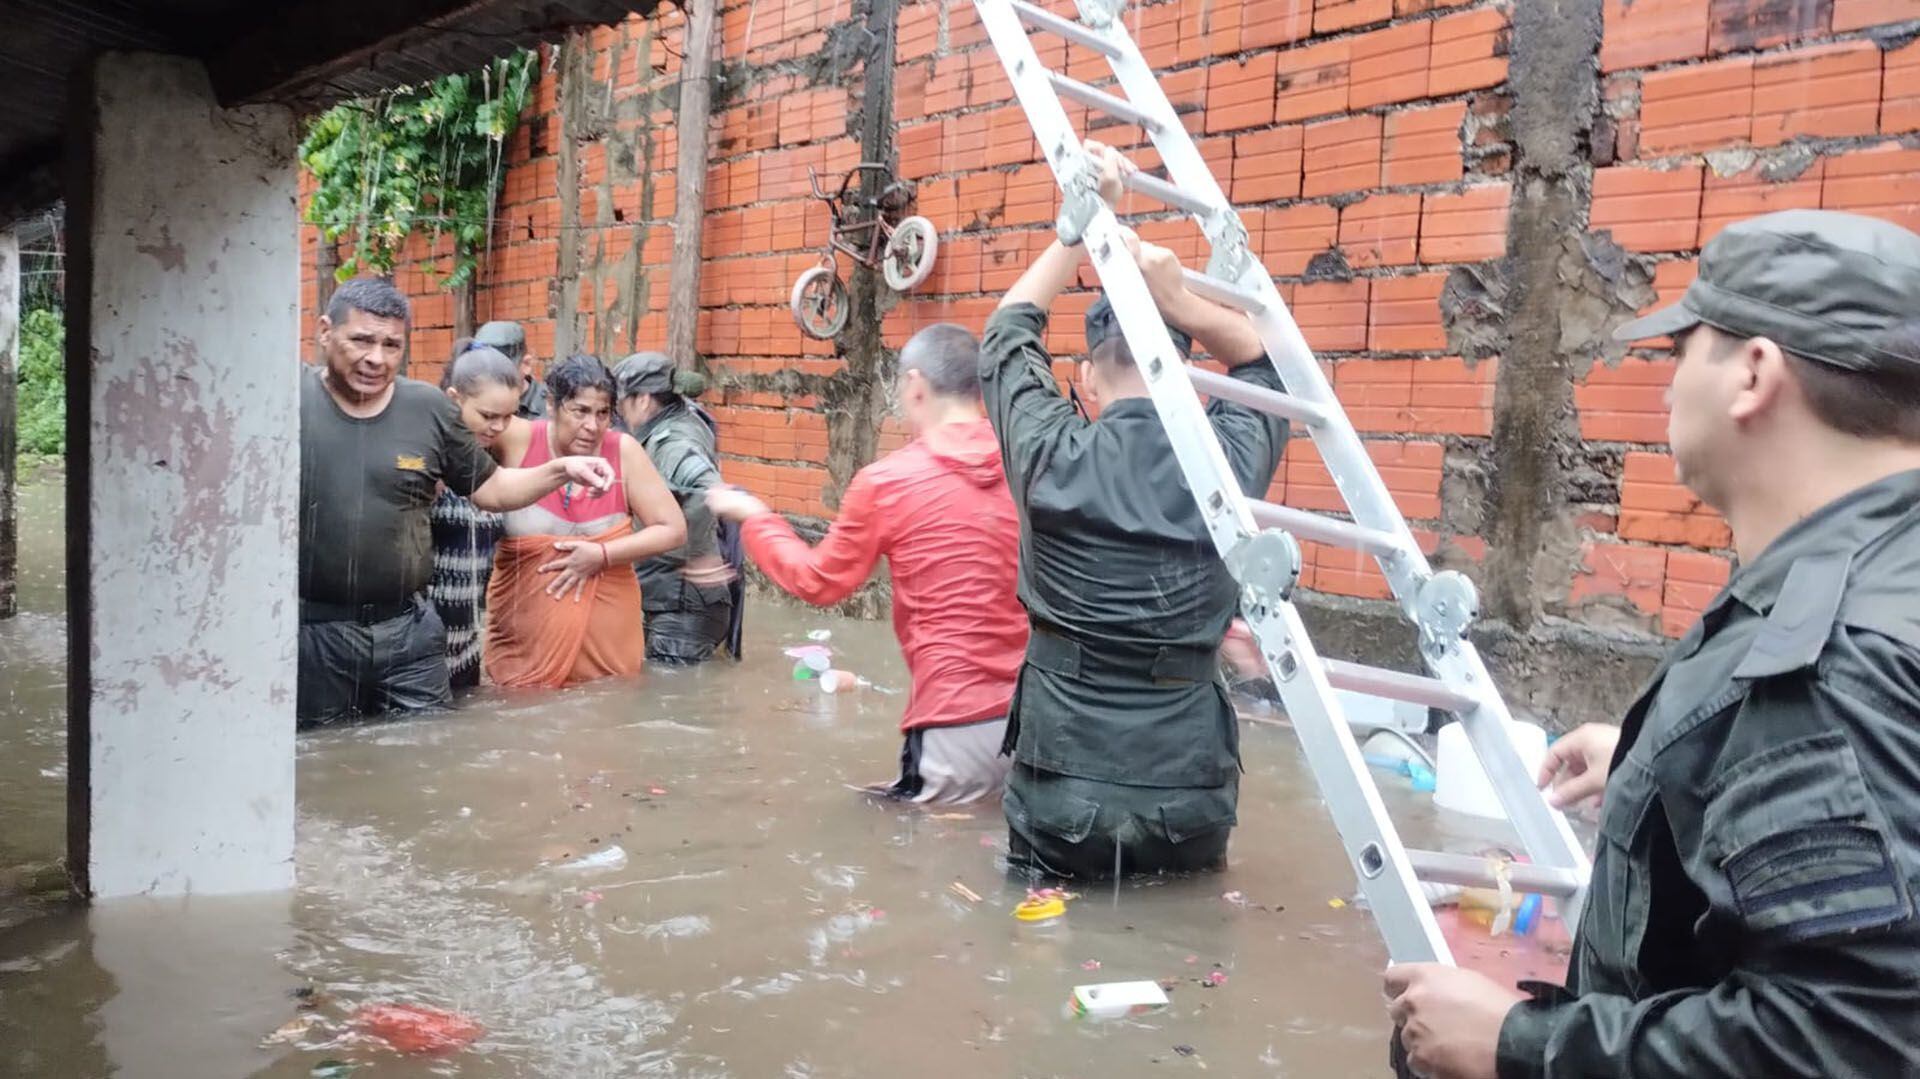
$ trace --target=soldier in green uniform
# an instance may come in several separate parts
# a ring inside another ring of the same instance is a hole
[[[1605,792],[1592,880],[1565,987],[1527,983],[1523,994],[1457,968],[1411,964],[1386,972],[1390,1008],[1412,1070],[1443,1079],[1920,1076],[1920,595],[1920,236],[1881,220],[1827,211],[1784,211],[1731,225],[1704,249],[1697,279],[1678,304],[1622,327],[1621,338],[1671,337],[1678,362],[1670,394],[1669,438],[1682,480],[1729,521],[1740,566],[1691,631],[1677,644],[1620,727],[1583,727],[1557,744],[1541,779],[1564,806]]]
[[[715,420],[693,400],[705,389],[705,378],[696,371],[678,371],[668,355],[643,351],[628,357],[615,367],[621,424],[643,447],[687,515],[687,544],[635,565],[642,588],[648,659],[672,665],[705,663],[724,644],[737,660],[743,599],[738,538],[732,527],[715,520],[705,495],[720,483]]]
[[[1237,720],[1218,672],[1217,651],[1237,610],[1239,590],[1219,559],[1123,336],[1098,310],[1089,313],[1089,358],[1080,364],[1080,388],[1098,407],[1098,419],[1087,420],[1060,393],[1045,342],[1048,307],[1079,271],[1084,252],[1055,242],[1009,291],[985,326],[981,384],[1021,523],[1020,595],[1032,628],[1012,703],[1007,744],[1015,759],[1004,800],[1013,868],[1034,875],[1092,879],[1122,874],[1219,868],[1236,815],[1239,765]],[[1236,377],[1273,390],[1280,383],[1247,317],[1188,292],[1172,252],[1128,238],[1165,321],[1195,338]],[[1265,493],[1281,457],[1286,422],[1216,399],[1207,412],[1236,476],[1247,491]],[[1109,149],[1088,145],[1103,166],[1101,193],[1110,203],[1119,195],[1121,160]]]

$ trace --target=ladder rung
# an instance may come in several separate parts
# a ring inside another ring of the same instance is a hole
[[[1497,887],[1498,882],[1486,858],[1413,849],[1407,849],[1406,854],[1417,877],[1424,881],[1488,888]],[[1516,893],[1534,893],[1563,899],[1576,894],[1581,886],[1579,875],[1572,870],[1516,862],[1509,865],[1508,881]]]
[[[1250,500],[1250,508],[1255,521],[1263,527],[1281,528],[1300,538],[1358,550],[1380,557],[1396,556],[1402,548],[1394,536],[1346,521],[1259,500]]]
[[[1087,106],[1097,108],[1122,121],[1139,126],[1150,134],[1157,133],[1161,128],[1161,123],[1125,100],[1054,72],[1049,72],[1049,79],[1058,93]]]
[[[1110,58],[1118,58],[1121,54],[1121,49],[1076,23],[1022,0],[1010,0],[1010,5],[1026,22],[1035,27],[1049,31],[1076,43],[1095,50]]]
[[[1249,314],[1257,314],[1265,309],[1265,302],[1256,294],[1192,269],[1183,268],[1183,275],[1187,288],[1194,293],[1212,301],[1236,308]]]
[[[1213,213],[1217,206],[1204,198],[1194,195],[1175,185],[1141,171],[1135,171],[1126,176],[1125,187],[1156,199],[1165,204],[1198,215],[1204,216]]]
[[[1271,390],[1201,368],[1189,366],[1189,377],[1197,389],[1214,397],[1236,402],[1266,413],[1314,426],[1325,424],[1327,415],[1325,407],[1282,392]]]
[[[1358,693],[1416,704],[1460,714],[1475,710],[1480,702],[1433,678],[1334,660],[1326,660],[1325,667],[1328,680],[1333,687]]]

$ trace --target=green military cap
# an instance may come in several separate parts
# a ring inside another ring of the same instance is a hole
[[[619,399],[642,395],[671,392],[688,397],[698,397],[706,388],[706,378],[697,371],[677,369],[670,357],[662,353],[647,351],[629,355],[615,366],[612,373],[617,386]]]
[[[1677,303],[1621,326],[1614,336],[1623,341],[1670,335],[1704,324],[1741,338],[1766,337],[1793,355],[1849,370],[1871,372],[1911,362],[1888,348],[1893,329],[1920,316],[1920,235],[1881,219],[1827,210],[1789,210],[1759,216],[1728,226],[1703,248],[1696,279]]]
[[[472,338],[474,344],[493,348],[505,354],[516,361],[524,355],[526,342],[524,330],[516,321],[490,321],[481,326]]]

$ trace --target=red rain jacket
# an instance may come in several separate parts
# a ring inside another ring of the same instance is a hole
[[[746,521],[741,534],[749,555],[780,588],[812,604],[829,605],[846,598],[867,579],[881,555],[889,560],[893,589],[893,623],[912,681],[901,730],[959,724],[1005,716],[1028,640],[1027,616],[1016,596],[1020,530],[990,422],[985,420],[942,426],[858,472],[848,487],[839,514],[819,547],[810,547],[779,514],[761,514]]]

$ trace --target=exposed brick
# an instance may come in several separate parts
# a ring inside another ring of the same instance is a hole
[[[1584,440],[1658,444],[1666,442],[1668,409],[1665,398],[1674,368],[1674,361],[1628,358],[1616,366],[1596,365],[1585,380],[1574,387],[1574,403],[1579,416],[1580,434]]]
[[[1384,124],[1382,184],[1390,186],[1454,182],[1464,175],[1460,131],[1467,110],[1464,101],[1430,107],[1402,110],[1389,114]]]
[[[1305,204],[1268,211],[1265,215],[1260,251],[1263,262],[1270,273],[1281,276],[1296,276],[1302,274],[1311,258],[1334,245],[1338,225],[1337,212],[1332,206]]]
[[[1428,89],[1428,68],[1433,21],[1418,21],[1372,31],[1349,41],[1350,63],[1349,107],[1356,110],[1377,105],[1410,101],[1426,96]]]
[[[1305,131],[1302,194],[1307,197],[1361,190],[1375,186],[1380,182],[1381,162],[1382,119],[1376,115],[1361,115],[1307,126]]]
[[[1488,359],[1469,366],[1458,356],[1412,361],[1413,394],[1401,430],[1412,433],[1485,437],[1490,436],[1498,365],[1497,359]]]
[[[1885,134],[1902,134],[1920,130],[1920,39],[1899,49],[1886,53],[1883,58],[1884,70],[1879,130]]]
[[[1420,233],[1420,261],[1425,262],[1467,262],[1499,257],[1505,253],[1509,190],[1507,183],[1472,186],[1458,194],[1426,194]]]
[[[1617,243],[1632,251],[1690,250],[1696,240],[1701,202],[1703,168],[1697,165],[1664,171],[1623,165],[1594,171],[1590,226],[1594,231],[1609,230]]]
[[[1253,0],[1242,5],[1241,49],[1250,50],[1292,43],[1306,39],[1312,35],[1313,7],[1312,0]]]
[[[1444,17],[1434,21],[1428,91],[1429,96],[1442,96],[1498,85],[1506,80],[1507,71],[1504,43],[1507,32],[1507,18],[1498,8],[1485,8]]]
[[[1323,282],[1303,283],[1292,288],[1289,303],[1291,312],[1311,348],[1317,353],[1356,351],[1367,348],[1371,282],[1364,278],[1348,282]]]
[[[1230,191],[1233,203],[1244,204],[1299,197],[1302,174],[1303,129],[1298,125],[1287,125],[1260,132],[1238,135],[1233,140],[1234,169]]]
[[[1642,613],[1654,616],[1661,611],[1667,552],[1656,548],[1640,547],[1606,541],[1589,541],[1583,548],[1580,568],[1574,575],[1567,598],[1569,604],[1575,607],[1598,600],[1616,597],[1624,598]]]
[[[1707,52],[1709,19],[1709,0],[1606,0],[1604,7],[1604,35],[1600,55],[1602,70],[1607,72],[1703,57]]]
[[[1881,78],[1881,52],[1872,42],[1856,41],[1760,58],[1754,63],[1753,118],[1753,142],[1757,145],[1774,145],[1798,135],[1841,137],[1872,134],[1877,129]]]
[[[1239,50],[1242,22],[1241,12],[1238,4],[1202,3],[1183,0],[1178,5],[1181,11],[1178,59],[1184,62],[1231,54]]]
[[[1277,54],[1276,120],[1281,122],[1345,112],[1348,108],[1350,83],[1350,39],[1340,39],[1282,51]]]
[[[1395,0],[1395,16],[1405,16],[1456,7],[1464,6],[1474,0]]]
[[[1246,61],[1217,63],[1208,68],[1206,131],[1210,133],[1265,126],[1273,122],[1276,54],[1264,53]]]
[[[1643,78],[1639,144],[1642,154],[1656,155],[1680,151],[1704,149],[1747,141],[1753,129],[1753,58],[1742,58],[1650,73]]]
[[[1407,277],[1377,279],[1373,283],[1369,315],[1368,348],[1378,351],[1440,350],[1446,343],[1438,302],[1445,274],[1434,273]]]
[[[1702,247],[1727,225],[1749,217],[1778,210],[1820,207],[1825,163],[1817,160],[1796,179],[1778,182],[1766,180],[1759,166],[1727,178],[1707,170],[1700,212],[1699,236],[1696,246]]]
[[[1393,0],[1314,0],[1313,33],[1322,35],[1386,20],[1393,16]]]
[[[1711,26],[1708,51],[1715,53],[1761,49],[1826,34],[1834,0],[1712,0],[1710,16]]]
[[[1708,549],[1719,549],[1731,544],[1731,534],[1724,520],[1677,479],[1673,459],[1665,453],[1630,452],[1626,456],[1621,487],[1619,535],[1625,539],[1672,544],[1682,544]]]
[[[1920,0],[1834,0],[1832,14],[1832,31],[1843,32],[1911,20],[1920,19]]]
[[[1373,196],[1348,206],[1340,212],[1339,241],[1351,266],[1361,268],[1410,264],[1416,260],[1421,220],[1421,198],[1418,194],[1390,195]]]
[[[1826,159],[1821,208],[1851,211],[1880,217],[1920,232],[1920,150],[1905,149],[1894,142]]]

